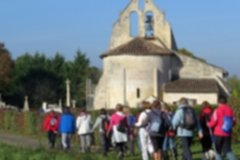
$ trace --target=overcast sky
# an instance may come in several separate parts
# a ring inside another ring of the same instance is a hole
[[[68,59],[73,59],[75,52],[79,49],[84,52],[91,61],[92,64],[101,68],[102,64],[99,55],[108,49],[112,29],[112,25],[117,19],[119,14],[129,2],[131,0],[40,0],[36,1],[32,0],[0,0],[0,42],[4,42],[14,58],[18,57],[26,52],[33,53],[37,51],[42,52],[51,57],[58,51]],[[207,60],[208,62],[224,68],[231,74],[236,74],[240,77],[240,0],[155,0],[155,4],[166,13],[166,16],[172,27],[179,48],[187,48],[198,56]]]

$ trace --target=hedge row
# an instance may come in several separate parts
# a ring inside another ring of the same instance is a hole
[[[42,123],[43,115],[40,114],[36,112],[24,112],[26,113],[20,112],[4,110],[1,110],[0,113],[0,130],[3,131],[11,132],[24,135],[29,135],[33,136],[38,135],[42,133]]]

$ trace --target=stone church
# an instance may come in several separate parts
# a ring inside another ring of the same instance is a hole
[[[212,104],[216,104],[220,96],[229,96],[229,91],[225,79],[228,74],[224,69],[207,63],[196,58],[187,56],[179,53],[172,29],[163,12],[156,6],[152,0],[145,0],[142,7],[139,0],[132,0],[121,13],[118,19],[114,24],[109,50],[104,53],[100,56],[103,62],[103,73],[95,90],[94,103],[94,109],[105,108],[109,109],[114,108],[117,103],[127,104],[131,107],[135,107],[142,101],[151,96],[158,98],[170,104],[175,102],[182,97],[186,97],[193,100],[198,104],[200,104],[207,99]],[[138,33],[134,37],[131,33],[131,17],[134,13],[138,18]]]

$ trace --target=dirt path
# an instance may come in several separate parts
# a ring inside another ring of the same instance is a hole
[[[18,146],[32,148],[47,147],[46,142],[43,142],[40,140],[35,139],[31,138],[18,135],[15,135],[7,133],[0,133],[0,143],[2,143]]]

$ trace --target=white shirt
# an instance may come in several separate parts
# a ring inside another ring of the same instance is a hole
[[[77,133],[80,135],[82,134],[86,134],[91,133],[92,130],[91,129],[92,122],[91,117],[89,114],[84,114],[79,116],[78,115],[76,122]]]

